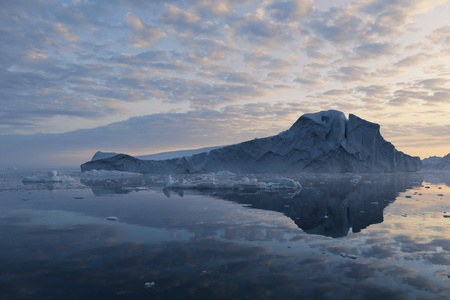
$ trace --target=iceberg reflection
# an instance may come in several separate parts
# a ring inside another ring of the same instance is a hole
[[[220,188],[216,189],[206,188],[195,189],[195,193],[206,194],[216,198],[241,204],[254,209],[268,210],[282,213],[293,220],[298,227],[308,234],[315,234],[335,238],[346,236],[350,231],[357,233],[371,225],[383,222],[383,212],[386,207],[395,200],[399,193],[411,188],[422,184],[423,179],[421,173],[386,173],[361,175],[347,174],[338,176],[334,174],[308,175],[298,175],[295,179],[303,185],[302,191],[298,192],[287,190],[260,190],[240,188]],[[152,189],[162,189],[155,185],[163,180],[154,176],[150,177],[143,177],[133,181],[129,179],[103,185],[101,181],[85,182],[96,195],[115,194],[123,194],[135,190],[144,189],[143,187],[131,188],[129,186],[145,185]],[[174,196],[183,197],[184,191],[181,187],[163,189],[164,194],[168,197]],[[260,175],[258,181],[273,181],[274,175]]]

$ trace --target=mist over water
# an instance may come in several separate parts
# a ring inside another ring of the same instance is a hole
[[[85,178],[77,170],[60,170],[59,175],[69,175],[73,180],[56,183],[21,183],[24,177],[47,172],[8,170],[2,172],[0,183],[0,270],[0,299],[77,299],[82,298],[103,299],[381,299],[447,299],[450,292],[450,217],[449,173],[401,173],[366,175],[360,174],[289,175],[304,186],[300,191],[281,190],[277,191],[236,189],[164,189],[162,176],[137,175],[127,177]],[[284,175],[244,175],[262,182],[275,182]],[[196,175],[180,175],[175,180],[185,179],[194,180]]]

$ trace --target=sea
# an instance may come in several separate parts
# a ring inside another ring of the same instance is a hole
[[[51,173],[52,169],[0,169],[0,299],[384,299],[450,299],[450,172],[434,172],[367,174],[227,174],[227,183],[240,182],[276,182],[285,177],[299,182],[303,188],[295,190],[253,188],[237,184],[217,185],[201,185],[171,188],[165,187],[165,175],[123,174],[116,173],[82,174],[78,168],[64,168]],[[211,180],[211,176],[191,175],[172,175],[178,182]],[[49,181],[50,176],[61,181]]]

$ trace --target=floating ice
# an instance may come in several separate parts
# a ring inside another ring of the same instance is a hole
[[[302,189],[302,185],[298,182],[289,178],[281,178],[278,183],[268,182],[262,182],[254,178],[243,177],[239,179],[235,174],[231,173],[217,172],[219,173],[214,173],[195,176],[187,176],[187,178],[182,177],[178,179],[169,175],[165,177],[163,183],[165,188],[180,189],[229,189],[252,190],[268,190],[272,191],[281,190],[288,190],[298,192]]]
[[[147,282],[144,284],[145,288],[150,288],[155,286],[155,282]]]
[[[121,189],[124,191],[136,191],[145,190],[149,190],[149,188],[145,187],[122,187]]]
[[[107,220],[114,221],[118,220],[118,217],[114,216],[110,216],[106,218]]]
[[[123,179],[131,177],[139,177],[143,175],[139,173],[138,173],[119,171],[111,170],[113,171],[101,170],[89,170],[91,171],[86,171],[81,174],[81,178],[87,181],[94,180],[118,179]]]
[[[341,256],[345,258],[355,259],[358,257],[356,256],[351,254],[345,253],[340,253]]]
[[[29,183],[33,182],[34,183],[46,183],[67,182],[71,182],[75,180],[70,176],[66,175],[58,175],[58,174],[57,170],[53,170],[46,173],[47,174],[42,174],[34,175],[26,177],[22,180],[25,183]]]

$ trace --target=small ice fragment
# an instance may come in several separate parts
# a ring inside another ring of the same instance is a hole
[[[155,286],[155,282],[146,282],[145,284],[145,288],[151,288]]]
[[[169,186],[174,184],[174,181],[170,175],[169,175],[165,177],[163,182],[165,187]]]
[[[116,221],[118,218],[115,216],[110,216],[105,219],[112,221]]]
[[[358,257],[356,256],[351,254],[345,253],[341,253],[340,255],[345,258],[355,259]]]

